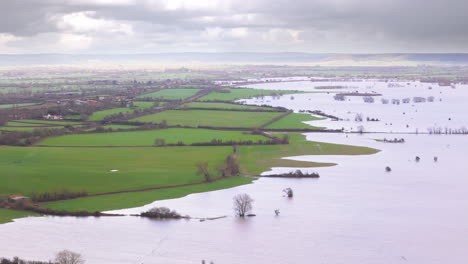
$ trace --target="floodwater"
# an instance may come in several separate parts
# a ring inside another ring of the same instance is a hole
[[[24,218],[0,226],[0,255],[11,257],[17,255],[27,259],[48,260],[58,251],[66,249],[82,253],[88,263],[201,263],[202,259],[218,263],[269,263],[378,264],[400,263],[435,264],[445,263],[458,264],[468,263],[466,248],[468,244],[468,193],[465,188],[468,184],[466,156],[468,147],[468,137],[464,135],[400,135],[407,142],[399,144],[377,142],[384,134],[331,134],[309,133],[306,137],[311,140],[373,147],[383,150],[375,155],[361,156],[302,156],[293,158],[301,160],[335,162],[339,164],[335,167],[304,169],[320,173],[320,179],[282,179],[262,178],[252,184],[224,190],[195,194],[182,198],[155,202],[144,207],[115,211],[123,213],[134,213],[156,206],[165,206],[195,217],[213,217],[226,215],[226,218],[212,221],[184,220],[157,221],[135,217],[108,217],[96,218],[46,217]],[[247,193],[255,199],[253,212],[258,216],[244,219],[233,217],[232,197],[239,193]],[[283,197],[282,190],[290,186],[294,191],[294,199]],[[288,96],[279,100],[263,98],[279,104],[282,99],[285,106],[292,105]],[[292,168],[274,168],[273,172],[288,171]],[[317,105],[309,105],[306,109],[315,110]],[[385,172],[385,166],[391,166],[392,172]],[[280,216],[275,216],[274,209],[280,209]],[[441,102],[439,109],[443,112],[447,111]],[[294,102],[301,97],[310,95],[296,95]],[[414,161],[416,156],[422,159],[418,162]],[[374,114],[382,114],[376,110]]]
[[[292,90],[322,92],[315,94],[306,94],[291,96],[286,95],[277,99],[270,97],[259,99],[240,100],[250,104],[268,104],[274,106],[282,106],[295,111],[304,110],[320,110],[328,114],[336,116],[344,120],[339,122],[328,120],[310,123],[316,126],[338,129],[345,128],[346,131],[358,131],[357,126],[363,126],[366,132],[393,132],[428,133],[428,128],[437,127],[459,129],[463,127],[468,128],[468,117],[465,113],[468,100],[468,84],[458,84],[453,87],[449,86],[439,86],[438,84],[409,81],[389,82],[382,82],[371,80],[357,80],[353,82],[323,81],[309,81],[266,83],[250,85],[246,87],[261,89]],[[336,93],[349,93],[351,92],[367,93],[379,95],[374,97],[374,103],[364,103],[362,96],[346,96],[345,102],[332,99]],[[355,122],[356,114],[362,114],[364,120],[371,118],[382,120],[378,122]],[[343,89],[319,89],[325,86],[341,86]],[[427,102],[414,102],[414,97],[423,97]],[[410,99],[410,103],[403,103],[403,99]],[[394,104],[391,100],[399,100],[400,104]],[[389,100],[387,104],[382,103],[382,99]],[[434,98],[432,102],[427,101],[430,97]]]

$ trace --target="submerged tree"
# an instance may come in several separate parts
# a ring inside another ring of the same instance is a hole
[[[254,201],[248,194],[242,193],[244,194],[239,194],[235,196],[234,195],[233,201],[234,199],[234,210],[236,215],[242,217],[243,217],[249,212],[252,210],[252,205]]]
[[[293,196],[293,191],[292,189],[288,187],[288,188],[283,189],[283,192],[288,196],[286,197],[292,198]]]
[[[81,255],[77,253],[68,250],[64,250],[56,254],[55,261],[59,264],[81,264],[85,263],[85,262]]]

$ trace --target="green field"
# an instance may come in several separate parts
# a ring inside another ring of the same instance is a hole
[[[155,102],[133,102],[134,108],[130,108],[124,107],[114,108],[95,112],[90,116],[89,121],[100,121],[104,120],[105,117],[108,116],[121,113],[125,114],[128,113],[132,113],[136,110],[142,110],[154,106]],[[165,103],[163,102],[158,102],[157,104],[161,106]]]
[[[321,127],[317,127],[313,126],[303,123],[304,121],[308,121],[321,120],[324,118],[317,117],[307,114],[296,113],[292,113],[271,124],[264,128],[271,129],[321,129]]]
[[[81,148],[5,147],[0,147],[0,194],[21,194],[28,195],[35,191],[38,192],[58,190],[64,188],[75,190],[86,189],[90,193],[137,189],[141,188],[198,182],[203,180],[203,176],[197,176],[195,163],[208,161],[212,171],[216,172],[216,167],[220,165],[226,157],[232,153],[232,146],[220,146],[218,147],[170,147],[148,148]],[[111,172],[111,170],[118,170],[118,172]]]
[[[45,127],[38,126],[36,127],[0,127],[0,130],[7,131],[24,131],[31,132],[37,129],[60,129],[65,127],[63,126],[57,126],[49,127],[51,126]],[[81,127],[83,125],[76,125],[75,128]]]
[[[95,131],[101,127],[105,129],[120,130],[126,130],[138,128],[140,126],[128,125],[110,124],[111,125],[106,125],[98,127],[88,128],[90,129],[88,129],[83,130],[89,132],[93,132]]]
[[[194,95],[201,90],[199,89],[166,89],[155,92],[138,96],[138,98],[158,98],[162,99],[175,100],[184,99],[190,97]]]
[[[57,125],[57,126],[64,125],[77,125],[84,124],[80,122],[68,121],[60,121],[46,120],[28,119],[21,119],[23,120],[18,120],[16,121],[31,123],[40,124]]]
[[[159,106],[161,106],[165,104],[165,102],[148,102],[138,101],[134,101],[133,103],[134,107],[138,108],[140,110],[152,107],[156,104],[155,103]]]
[[[149,122],[156,123],[160,123],[165,119],[169,125],[178,125],[195,127],[200,126],[231,127],[239,127],[252,128],[261,126],[281,114],[276,112],[241,112],[210,110],[169,110],[161,113],[143,116],[138,118],[132,119],[131,121]]]
[[[200,98],[199,101],[209,101],[214,100],[227,101],[231,101],[235,100],[261,96],[285,94],[298,93],[302,93],[304,92],[294,91],[272,90],[255,89],[233,88],[225,88],[221,90],[225,92],[213,92],[207,95]]]
[[[0,224],[11,222],[14,219],[21,218],[29,216],[37,216],[39,215],[31,212],[29,212],[21,211],[5,209],[0,209]]]
[[[108,129],[110,128],[114,130],[123,129],[131,129],[138,128],[138,126],[130,125],[110,124],[112,125],[107,125],[103,126],[103,128]]]
[[[246,105],[235,104],[223,103],[211,103],[196,102],[192,103],[184,104],[181,108],[212,108],[229,110],[233,109],[250,110],[257,110],[261,109],[266,110],[270,110],[274,108],[267,107],[263,107]]]
[[[213,139],[220,139],[224,141],[245,141],[249,140],[256,141],[269,139],[260,135],[253,135],[238,131],[226,131],[202,129],[193,129],[171,128],[172,129],[152,130],[121,132],[86,134],[79,134],[60,136],[46,139],[36,145],[59,146],[146,146],[154,145],[156,138],[164,139],[167,144],[175,144],[182,141],[185,144],[209,142]]]
[[[68,115],[63,118],[68,119],[75,120],[79,120],[81,119],[81,115]]]
[[[0,104],[0,109],[11,108],[16,106],[17,107],[21,107],[28,106],[37,105],[37,103],[25,103],[21,104]]]
[[[95,112],[90,116],[88,120],[91,121],[100,121],[104,120],[105,117],[108,116],[121,113],[125,114],[127,113],[131,113],[135,110],[129,108],[123,107],[121,108],[116,108],[100,111]]]
[[[7,131],[25,131],[30,132],[34,130],[35,129],[46,128],[44,127],[0,127],[0,130]],[[63,128],[61,127],[46,127],[50,129],[57,128]]]
[[[29,123],[27,123],[11,121],[6,123],[6,126],[25,127],[34,127],[32,126],[41,127],[48,126],[48,124]],[[59,124],[56,126],[64,126],[60,124]]]

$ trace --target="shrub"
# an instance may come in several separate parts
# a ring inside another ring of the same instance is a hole
[[[140,216],[145,217],[151,218],[168,219],[179,219],[183,217],[178,213],[177,212],[166,207],[155,207],[153,208],[140,214]]]

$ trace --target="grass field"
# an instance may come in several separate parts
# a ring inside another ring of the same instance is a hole
[[[313,126],[303,123],[304,121],[308,121],[321,120],[324,118],[317,117],[307,114],[296,113],[292,113],[281,119],[271,124],[264,128],[271,129],[319,129],[322,127],[317,127]]]
[[[0,224],[11,222],[14,219],[30,216],[37,216],[39,215],[31,212],[29,212],[21,211],[5,209],[0,209]]]
[[[21,119],[23,120],[18,120],[16,121],[22,122],[39,124],[58,125],[77,125],[82,124],[81,122],[67,121],[59,121],[45,120],[27,119]]]
[[[79,120],[81,119],[81,115],[68,115],[64,117],[66,119]]]
[[[24,103],[22,104],[0,104],[0,109],[2,109],[11,108],[16,106],[17,107],[22,107],[27,106],[38,105],[35,103]]]
[[[128,113],[132,113],[136,110],[142,110],[154,106],[155,102],[133,102],[134,108],[130,108],[124,107],[116,108],[105,110],[95,112],[90,116],[89,121],[100,121],[104,120],[105,117],[108,116],[121,113],[125,114]],[[158,105],[161,106],[165,103],[163,102],[158,102]]]
[[[270,110],[274,108],[266,107],[253,106],[245,105],[234,104],[224,103],[211,103],[196,102],[192,103],[186,104],[179,108],[213,108],[229,110],[232,109],[253,110],[263,109],[264,110]]]
[[[130,125],[122,125],[116,124],[112,124],[110,125],[106,125],[102,127],[106,129],[112,128],[113,130],[124,129],[131,129],[138,128],[138,126]]]
[[[35,129],[46,128],[44,127],[0,127],[0,130],[7,131],[25,131],[30,132],[34,130]],[[50,129],[57,128],[62,128],[60,127],[46,127]]]
[[[201,90],[199,89],[166,89],[155,92],[138,96],[138,98],[158,98],[172,100],[184,99],[194,95]]]
[[[137,108],[141,110],[147,108],[153,107],[155,104],[155,102],[146,102],[140,101],[136,101],[132,104]],[[158,106],[161,106],[165,104],[165,102],[157,102]]]
[[[105,110],[95,112],[90,116],[88,120],[91,121],[100,121],[104,120],[105,117],[108,116],[121,113],[125,114],[126,113],[131,113],[135,110],[129,108],[123,107],[121,108],[116,108]]]
[[[39,127],[44,126],[48,126],[48,124],[29,123],[24,123],[20,122],[10,121],[11,122],[7,122],[6,126],[11,126],[22,127],[27,126],[25,127],[30,126],[35,126]],[[58,124],[58,126],[62,126],[64,125]]]
[[[199,101],[207,101],[214,100],[227,101],[231,101],[241,99],[252,98],[250,97],[264,96],[278,94],[304,93],[302,92],[294,91],[272,90],[255,89],[233,88],[226,88],[222,90],[225,92],[213,92],[207,95],[200,98]]]
[[[249,128],[258,127],[276,117],[282,114],[281,113],[269,112],[244,112],[200,110],[169,110],[161,113],[143,116],[130,121],[161,123],[165,119],[169,125],[175,125],[190,126],[194,127],[199,126],[234,127],[242,127]]]
[[[156,138],[164,139],[167,144],[175,144],[182,141],[185,144],[209,142],[213,139],[220,139],[224,141],[245,141],[249,140],[256,141],[269,139],[260,135],[255,135],[245,134],[240,131],[226,131],[202,129],[194,129],[172,128],[170,129],[120,132],[87,134],[78,134],[61,136],[57,137],[49,138],[37,144],[37,145],[60,146],[136,146],[153,145]]]
[[[55,190],[66,188],[73,190],[87,189],[89,193],[103,192],[190,183],[203,180],[202,176],[196,176],[195,162],[208,161],[212,172],[232,151],[232,147],[226,146],[217,147],[171,147],[149,148],[53,148],[31,147],[0,147],[0,194],[23,194],[28,195],[35,191],[39,192]],[[111,170],[118,170],[118,172],[111,172]]]

